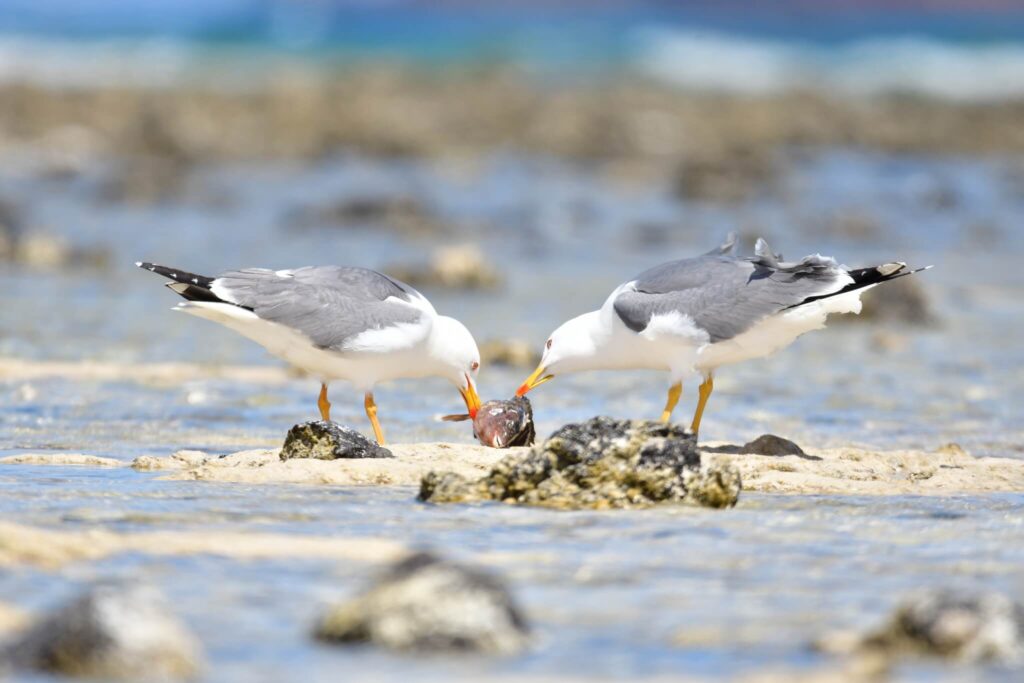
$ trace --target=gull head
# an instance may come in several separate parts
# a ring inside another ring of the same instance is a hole
[[[463,324],[454,318],[439,315],[435,321],[431,337],[430,350],[431,357],[437,365],[437,374],[447,379],[454,384],[461,394],[471,417],[475,417],[481,404],[476,388],[476,379],[480,366],[480,354],[473,336]]]
[[[569,320],[555,330],[546,341],[541,361],[537,368],[524,382],[516,392],[516,396],[523,396],[534,388],[552,379],[557,375],[602,368],[601,357],[599,352],[607,335],[597,310]]]

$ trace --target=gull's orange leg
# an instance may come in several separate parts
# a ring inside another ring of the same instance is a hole
[[[682,393],[682,382],[678,382],[669,389],[666,405],[660,418],[660,422],[668,423]]]
[[[318,403],[318,407],[323,421],[330,422],[330,412],[331,404],[328,399],[327,394],[327,385],[322,383]]]
[[[372,392],[366,392],[364,400],[364,405],[366,413],[370,420],[372,425],[376,440],[379,445],[385,445],[385,440],[383,431],[377,417],[377,407],[374,401]]]
[[[699,398],[697,406],[690,429],[696,435],[699,431],[700,425],[705,406],[714,388],[713,382],[713,378],[709,373],[699,388]]]

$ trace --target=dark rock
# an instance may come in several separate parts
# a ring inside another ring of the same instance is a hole
[[[768,456],[784,456],[793,455],[810,460],[821,460],[820,457],[806,454],[799,445],[789,440],[773,434],[765,434],[741,446],[728,445],[713,447],[702,447],[703,451],[712,453],[745,454]]]
[[[92,588],[89,592],[46,617],[6,647],[5,658],[10,665],[17,668],[85,678],[132,681],[141,680],[167,680],[192,678],[199,672],[201,657],[199,644],[174,615],[161,595],[153,588],[132,584],[104,584]]]
[[[396,650],[433,652],[442,651],[459,651],[502,655],[515,654],[527,645],[528,627],[505,584],[490,574],[441,559],[429,553],[418,553],[390,568],[363,595],[329,610],[316,627],[316,636],[323,641],[346,643],[368,643]]]
[[[741,447],[740,453],[749,454],[756,454],[770,456],[783,456],[790,455],[805,456],[806,454],[799,445],[789,440],[773,434],[764,434]]]
[[[449,473],[428,473],[421,482],[420,499],[429,502],[470,502],[491,500],[564,509],[641,507],[663,502],[688,502],[723,507],[734,505],[740,492],[739,474],[728,464],[716,464],[709,469],[702,469],[695,437],[679,427],[658,422],[619,420],[598,416],[585,422],[562,427],[542,444],[525,453],[513,454],[499,461],[488,475],[475,481]]]
[[[494,448],[503,448],[529,446],[534,445],[535,435],[532,407],[527,397],[517,397],[504,400],[490,400],[481,405],[473,422],[474,437],[483,445]],[[470,414],[446,415],[445,421],[461,421],[470,419]]]
[[[334,423],[320,420],[308,422],[294,426],[289,430],[280,455],[281,461],[296,458],[305,458],[327,460],[347,458],[388,458],[394,456],[389,450],[380,446],[354,430]]]
[[[881,656],[889,665],[907,657],[939,657],[967,663],[987,662],[1018,663],[1024,661],[1024,606],[1002,594],[990,592],[983,593],[963,592],[945,589],[920,591],[902,604],[882,627],[865,635],[850,638],[841,634],[824,639],[819,644],[823,649],[838,653]]]

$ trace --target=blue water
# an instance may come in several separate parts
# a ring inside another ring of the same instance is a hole
[[[191,169],[182,193],[151,204],[120,204],[101,199],[109,168],[97,162],[70,179],[41,175],[29,155],[7,158],[0,169],[0,196],[17,200],[30,229],[110,251],[110,269],[0,269],[0,354],[23,360],[277,364],[253,344],[207,322],[170,313],[175,297],[131,263],[142,258],[209,273],[233,267],[347,263],[381,268],[420,260],[439,243],[472,242],[490,256],[506,284],[494,293],[424,289],[441,312],[457,315],[481,340],[511,335],[539,344],[565,318],[597,306],[614,286],[657,261],[704,252],[731,230],[764,235],[790,258],[819,250],[855,267],[895,259],[938,267],[919,276],[939,322],[933,327],[861,322],[833,325],[769,359],[722,370],[702,427],[706,439],[741,442],[770,431],[795,439],[807,448],[850,444],[931,450],[955,440],[974,454],[1022,457],[1024,388],[1024,232],[1024,190],[1019,159],[889,154],[834,149],[796,155],[780,189],[731,206],[678,199],[667,179],[638,186],[553,159],[502,153],[480,160],[469,172],[437,162],[339,156],[309,164],[210,165]],[[1024,595],[1024,498],[1020,495],[875,498],[745,495],[735,510],[668,509],[612,514],[417,504],[411,489],[228,485],[171,481],[122,468],[102,469],[3,465],[0,469],[0,516],[4,521],[76,532],[99,528],[121,533],[234,531],[393,539],[482,565],[506,577],[536,630],[529,652],[505,660],[410,658],[369,649],[324,648],[308,639],[310,625],[326,604],[357,592],[378,568],[298,557],[245,561],[214,555],[123,554],[52,570],[6,566],[0,576],[0,602],[43,611],[100,578],[137,577],[159,585],[205,645],[210,681],[332,680],[357,673],[367,680],[473,681],[496,677],[636,679],[802,673],[841,664],[807,647],[826,630],[875,625],[906,593],[924,586],[961,586]],[[545,79],[636,72],[681,87],[764,93],[809,85],[857,95],[904,89],[958,100],[1024,97],[1024,12],[1010,2],[962,2],[955,11],[925,11],[922,3],[861,5],[786,1],[758,10],[736,2],[583,5],[449,3],[440,11],[421,3],[297,3],[244,0],[156,2],[8,0],[0,5],[0,81],[163,83],[204,72],[211,61],[258,70],[284,59],[330,67],[386,58],[444,67],[510,61]],[[82,452],[121,459],[191,448],[217,453],[278,445],[290,425],[313,416],[317,383],[299,378],[267,383],[205,378],[146,382],[127,374],[115,380],[0,378],[0,452]],[[600,373],[560,378],[532,394],[540,435],[593,414],[658,415],[666,381],[659,373]],[[471,441],[466,426],[431,419],[460,409],[459,396],[443,380],[388,383],[377,392],[381,418],[394,441]],[[408,237],[375,226],[294,226],[295,208],[381,194],[412,195],[449,227],[444,236]],[[901,681],[1018,681],[1019,671],[912,664],[895,673]],[[484,367],[479,384],[486,398],[509,395],[526,370]],[[366,430],[361,399],[340,384],[332,392],[336,420]],[[866,232],[844,230],[835,218],[847,214],[867,216]],[[695,388],[689,385],[678,415],[687,420]]]
[[[753,37],[833,43],[883,36],[917,35],[958,42],[1020,41],[1024,35],[1024,9],[1014,2],[865,2],[815,3],[804,0],[779,0],[769,3],[752,3],[734,0],[611,2],[607,3],[565,2],[560,3],[495,1],[429,3],[411,0],[380,0],[300,2],[289,0],[139,0],[128,5],[118,0],[6,0],[2,9],[2,31],[85,38],[124,36],[173,36],[198,40],[249,41],[288,45],[292,40],[321,46],[344,45],[364,49],[392,49],[418,56],[436,54],[436,44],[445,43],[454,51],[485,51],[496,36],[538,45],[556,34],[571,45],[591,44],[593,50],[617,52],[635,28],[652,25],[703,29]]]
[[[239,560],[212,554],[173,557],[129,552],[55,572],[7,571],[0,581],[0,600],[38,611],[69,598],[97,577],[143,580],[158,585],[202,642],[209,662],[204,681],[336,680],[340,673],[376,680],[474,681],[503,676],[517,679],[654,680],[682,676],[720,680],[770,672],[783,676],[840,666],[843,662],[813,651],[809,645],[824,634],[839,629],[873,627],[908,592],[928,585],[1019,592],[1024,552],[1024,497],[1017,495],[948,498],[746,495],[736,510],[666,509],[617,513],[562,513],[498,505],[434,507],[415,503],[412,489],[262,486],[160,481],[153,476],[129,471],[25,466],[0,470],[0,513],[5,521],[55,527],[73,533],[98,528],[120,533],[279,533],[320,538],[387,538],[477,564],[505,578],[532,625],[533,641],[525,654],[504,659],[401,656],[369,648],[316,645],[307,634],[325,606],[358,592],[376,573],[373,565],[283,555],[277,559]],[[1019,672],[996,667],[949,668],[914,662],[899,670],[897,680],[946,681],[1013,681]]]
[[[1024,349],[1013,340],[1024,332],[1024,274],[1017,265],[1024,251],[1020,224],[1024,203],[1008,161],[883,155],[837,151],[800,161],[785,181],[789,189],[733,207],[678,201],[667,185],[625,189],[599,175],[551,160],[496,156],[467,176],[452,175],[432,163],[341,157],[300,169],[288,166],[220,167],[195,172],[189,185],[202,189],[177,200],[143,206],[97,203],[100,169],[74,180],[41,182],[12,163],[0,176],[0,194],[21,199],[30,222],[80,245],[110,249],[113,269],[42,273],[17,269],[0,270],[0,284],[10,297],[0,312],[0,354],[35,359],[276,364],[259,346],[207,322],[170,312],[175,300],[158,279],[131,266],[141,259],[203,273],[250,265],[281,268],[314,263],[346,263],[381,268],[420,260],[439,243],[476,243],[491,259],[506,284],[491,293],[425,289],[439,311],[462,319],[480,341],[507,336],[540,344],[563,320],[598,307],[613,288],[655,262],[705,252],[731,230],[763,236],[789,258],[819,251],[854,267],[895,259],[937,267],[918,276],[939,321],[933,328],[839,320],[770,358],[722,369],[703,429],[707,439],[745,440],[771,430],[805,442],[933,449],[953,440],[977,454],[1020,457],[1021,429],[1017,407],[1024,401]],[[279,443],[284,428],[310,415],[318,386],[299,378],[282,385],[240,384],[214,379],[159,384],[71,382],[57,378],[4,383],[0,440],[28,450],[51,445],[120,457],[166,452],[187,446],[218,449]],[[659,373],[617,373],[564,376],[533,394],[541,434],[592,414],[657,415],[664,400],[665,378]],[[290,219],[296,207],[391,193],[408,194],[431,206],[448,230],[444,237],[401,237],[383,228],[327,225],[297,228]],[[459,397],[443,380],[397,382],[378,389],[382,416],[397,441],[471,438],[461,424],[432,422],[431,416],[458,411]],[[485,397],[509,396],[523,379],[524,370],[486,366],[479,377]],[[362,401],[339,384],[333,407],[341,421],[363,426]],[[865,216],[875,225],[868,233],[845,232],[834,218],[848,213]],[[694,387],[688,387],[680,415],[692,402]]]
[[[172,70],[180,78],[202,74],[210,60],[227,61],[230,71],[244,72],[249,64],[298,59],[324,67],[350,66],[382,60],[439,67],[515,64],[542,78],[602,78],[626,72],[689,88],[759,93],[812,87],[854,95],[907,92],[952,99],[995,100],[1024,96],[1024,8],[1009,2],[969,3],[811,3],[800,0],[765,3],[752,8],[742,2],[614,3],[599,7],[589,3],[545,3],[297,2],[265,0],[169,1],[153,0],[127,5],[109,0],[35,2],[28,0],[9,0],[0,7],[0,79],[15,80],[122,82],[131,66],[138,84],[152,83],[145,75]]]

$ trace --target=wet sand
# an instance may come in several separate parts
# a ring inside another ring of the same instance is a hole
[[[21,629],[29,623],[30,619],[29,615],[22,610],[12,605],[4,603],[0,603],[0,634],[3,634]]]
[[[142,456],[133,462],[132,467],[140,471],[169,470],[163,478],[171,480],[194,480],[256,484],[271,483],[418,486],[422,477],[430,471],[452,471],[467,477],[481,477],[502,457],[512,451],[525,449],[496,450],[472,444],[423,443],[388,445],[396,457],[388,459],[358,459],[329,461],[306,459],[280,460],[277,449],[247,450],[222,457],[195,451],[181,451],[168,457]]]
[[[851,447],[811,450],[809,456],[771,456],[704,453],[706,461],[723,459],[739,468],[745,491],[784,494],[891,495],[948,495],[1023,491],[1024,487],[1024,460],[973,456],[953,444],[931,452],[907,450],[879,451]],[[499,458],[521,449],[495,450],[472,444],[423,443],[389,445],[396,457],[391,459],[279,461],[277,449],[248,450],[221,456],[195,451],[181,451],[166,457],[141,456],[130,464],[137,471],[159,471],[162,479],[259,484],[418,486],[422,476],[431,471],[452,471],[467,477],[482,477]],[[127,462],[79,454],[44,454],[36,453],[0,458],[0,464],[127,466]]]
[[[156,363],[136,364],[90,360],[72,361],[36,361],[25,359],[0,357],[0,379],[11,381],[27,381],[47,379],[74,381],[120,382],[124,381],[166,386],[175,385],[185,381],[207,379],[223,379],[241,383],[264,384],[281,384],[300,375],[281,366],[239,366],[186,363]]]
[[[248,560],[302,557],[350,562],[383,562],[396,560],[409,550],[402,544],[386,538],[349,538],[221,531],[170,531],[122,533],[96,528],[84,530],[54,530],[2,521],[0,525],[0,567],[31,565],[48,569],[55,569],[73,562],[94,561],[117,554],[131,552],[159,556],[185,556],[203,554],[239,560]],[[0,621],[6,617],[0,610]]]

